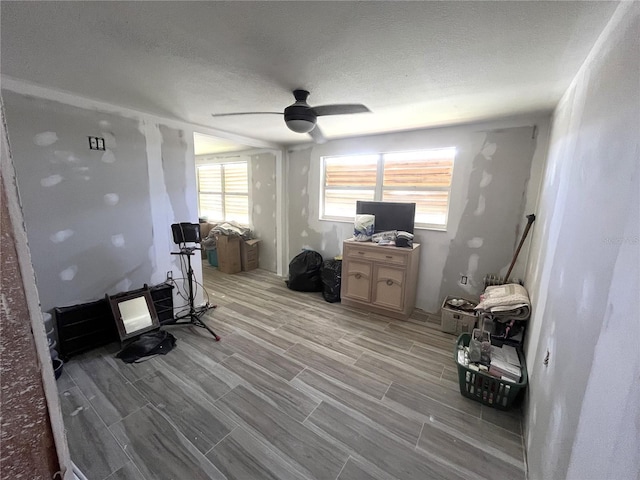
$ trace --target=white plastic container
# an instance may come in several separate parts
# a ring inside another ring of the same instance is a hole
[[[474,311],[467,312],[462,310],[451,307],[448,302],[453,299],[462,299],[475,305],[478,302],[457,296],[447,296],[444,300],[441,309],[441,330],[446,333],[450,333],[458,336],[462,333],[471,333],[476,324],[476,316]]]

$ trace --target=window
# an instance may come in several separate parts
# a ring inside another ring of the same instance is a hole
[[[244,225],[249,225],[248,163],[244,162],[206,164],[197,167],[199,216],[207,218],[210,222],[235,221]]]
[[[452,148],[352,156],[322,157],[321,219],[326,220],[351,221],[355,218],[356,200],[400,202],[416,203],[416,227],[446,230],[453,167],[456,150]]]

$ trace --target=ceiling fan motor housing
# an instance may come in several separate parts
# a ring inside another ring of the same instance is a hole
[[[293,131],[299,133],[305,133],[309,132],[315,127],[317,120],[317,116],[313,110],[306,101],[309,92],[302,90],[295,90],[294,95],[296,99],[295,103],[285,108],[284,115],[285,124]]]

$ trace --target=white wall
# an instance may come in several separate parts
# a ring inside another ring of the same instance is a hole
[[[320,156],[358,154],[430,148],[457,147],[451,191],[448,231],[416,230],[416,242],[422,244],[416,306],[433,314],[438,311],[444,296],[454,294],[475,297],[481,293],[485,274],[506,272],[526,220],[525,216],[536,203],[541,171],[547,149],[549,120],[547,116],[534,118],[506,119],[489,123],[397,133],[332,141],[323,145],[294,149],[288,152],[287,176],[288,226],[288,259],[292,258],[303,248],[312,248],[328,258],[341,253],[342,241],[353,235],[353,223],[319,221],[320,173]],[[513,271],[512,278],[524,277],[524,262]],[[460,275],[466,275],[469,281],[466,286],[459,283]],[[528,252],[526,247],[520,257],[526,259]],[[533,125],[537,125],[535,139]]]
[[[178,221],[197,222],[197,212],[192,131],[171,127],[147,118],[132,118],[19,94],[4,90],[3,94],[9,135],[40,298],[43,310],[99,299],[105,295],[163,282],[169,269],[179,278],[180,263],[177,257],[169,254],[177,249],[171,240],[170,224]],[[106,152],[88,150],[88,136],[105,137]],[[193,262],[196,278],[201,278],[201,263]],[[201,291],[197,302],[203,301]]]
[[[640,479],[640,332],[639,277],[640,170],[640,4],[626,1],[620,5],[554,113],[548,161],[540,198],[538,223],[533,238],[532,251],[526,282],[533,304],[526,351],[530,377],[525,426],[530,479]],[[548,351],[550,356],[548,366],[542,363]]]

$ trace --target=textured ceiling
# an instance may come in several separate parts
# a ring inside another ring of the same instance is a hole
[[[280,111],[293,102],[291,91],[298,86],[310,90],[309,104],[365,103],[374,113],[321,118],[318,123],[329,138],[412,129],[552,110],[617,6],[617,2],[231,2],[1,2],[1,7],[1,70],[4,75],[126,107],[263,140],[286,144],[306,142],[310,137],[288,131],[281,117],[261,115],[213,119],[210,114],[243,111]]]

